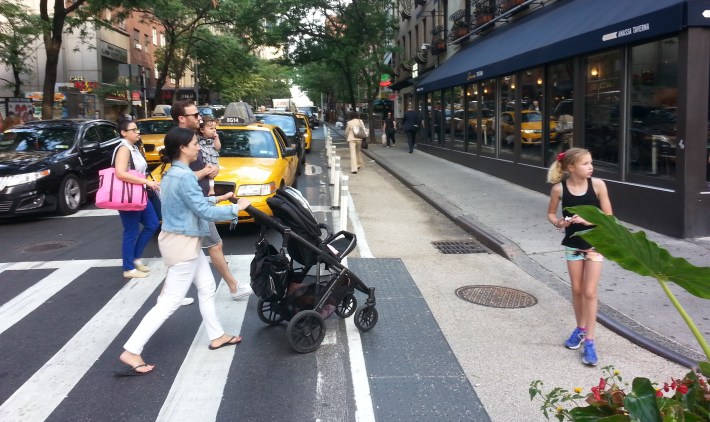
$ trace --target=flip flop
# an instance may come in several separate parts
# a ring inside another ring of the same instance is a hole
[[[141,376],[144,375],[148,374],[152,372],[152,370],[144,372],[138,371],[137,369],[142,367],[146,367],[149,365],[144,363],[145,364],[138,365],[129,369],[129,368],[125,369],[124,371],[114,372],[114,376],[119,377]]]
[[[235,346],[241,343],[242,341],[242,337],[240,336],[233,336],[226,342],[225,342],[218,346],[212,346],[211,344],[207,347],[211,350],[216,350],[223,347],[228,346]],[[235,339],[237,339],[237,341],[235,342],[231,342]]]

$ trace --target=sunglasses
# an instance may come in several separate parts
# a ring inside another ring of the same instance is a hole
[[[186,114],[182,116],[188,117],[186,116],[191,116],[197,119],[198,117],[199,119],[200,114],[201,113],[197,112],[192,114]]]

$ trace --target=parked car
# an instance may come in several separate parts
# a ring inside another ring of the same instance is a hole
[[[308,120],[309,126],[311,129],[315,128],[315,127],[317,123],[317,118],[311,107],[298,107],[296,112],[306,116]]]
[[[117,126],[110,121],[95,119],[67,119],[63,120],[44,120],[29,122],[6,131],[0,135],[0,218],[54,210],[63,215],[76,213],[89,196],[99,189],[99,170],[110,166],[114,149],[121,140]]]
[[[171,117],[153,117],[149,118],[136,120],[136,124],[140,132],[142,142],[147,163],[151,166],[159,164],[160,160],[159,152],[164,148],[164,140],[165,134],[176,125]]]
[[[255,113],[257,121],[268,124],[277,126],[287,135],[287,145],[296,149],[299,163],[298,168],[298,174],[300,175],[305,167],[305,147],[303,137],[299,128],[301,123],[295,113],[289,112],[281,112],[276,111],[265,113]]]
[[[207,116],[211,117],[215,119],[219,119],[223,117],[225,110],[225,106],[219,105],[205,105],[201,106],[198,106],[198,112],[203,116]]]

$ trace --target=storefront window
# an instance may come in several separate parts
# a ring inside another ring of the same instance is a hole
[[[516,136],[520,129],[520,125],[515,122],[515,92],[516,86],[515,75],[509,75],[500,78],[500,98],[499,117],[497,127],[500,155],[510,159],[512,157]]]
[[[573,131],[573,104],[574,66],[572,60],[559,63],[548,66],[548,90],[549,94],[545,105],[552,121],[550,136],[546,139],[544,143],[546,154],[545,166],[549,166],[560,152],[574,146]]]
[[[483,91],[479,93],[482,103],[483,110],[486,110],[490,117],[483,118],[481,123],[482,145],[482,152],[490,154],[496,154],[496,132],[494,126],[495,118],[498,108],[496,100],[496,79],[491,79],[483,82],[479,89]]]
[[[432,93],[432,102],[430,108],[430,120],[428,121],[429,133],[429,143],[434,144],[442,144],[442,138],[442,91],[436,91]]]
[[[628,157],[629,171],[633,173],[668,178],[675,178],[677,126],[676,112],[677,108],[678,60],[678,38],[674,37],[638,46],[631,48],[630,75],[630,110],[626,110],[630,117],[630,132],[627,137],[629,141]]]
[[[585,95],[585,147],[591,152],[596,168],[611,171],[618,171],[620,136],[621,77],[622,73],[622,57],[621,50],[614,50],[606,53],[590,56],[585,59],[586,84]]]
[[[453,87],[453,94],[451,102],[451,109],[450,107],[451,116],[449,120],[449,131],[450,135],[453,140],[452,149],[460,151],[465,151],[464,138],[463,139],[464,131],[464,111],[463,107],[464,101],[464,90],[462,86]]]
[[[452,134],[449,129],[449,123],[451,119],[452,115],[452,108],[453,104],[452,97],[452,89],[450,88],[443,91],[443,95],[441,109],[441,119],[440,123],[442,127],[441,129],[443,133],[443,141],[442,146],[448,148],[452,148]]]
[[[466,151],[472,152],[476,152],[476,144],[479,132],[477,128],[479,121],[480,109],[478,92],[478,84],[470,84],[465,87],[466,98],[465,102],[466,106],[464,114],[464,118],[462,124],[466,141]]]
[[[550,122],[547,111],[545,109],[544,94],[544,67],[525,70],[521,75],[520,88],[522,92],[521,115],[519,127],[521,142],[521,156],[526,159],[531,159],[539,162],[542,156],[542,147],[543,141],[549,140],[551,135],[549,128],[554,128],[554,124]]]

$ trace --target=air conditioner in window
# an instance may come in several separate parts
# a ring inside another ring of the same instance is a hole
[[[136,49],[141,50],[142,50],[143,46],[139,43],[136,43],[135,46]]]

